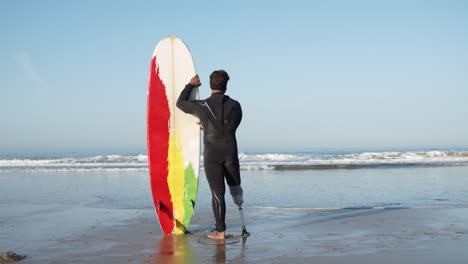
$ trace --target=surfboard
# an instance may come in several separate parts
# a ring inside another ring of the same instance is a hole
[[[154,50],[150,68],[147,101],[147,144],[150,185],[156,214],[164,234],[184,234],[187,230],[194,212],[198,186],[200,150],[200,127],[195,123],[199,122],[196,117],[184,113],[175,106],[178,97],[185,86],[196,73],[192,57],[189,50],[182,40],[174,36],[170,36],[161,40]],[[198,99],[198,89],[194,88],[189,98]]]

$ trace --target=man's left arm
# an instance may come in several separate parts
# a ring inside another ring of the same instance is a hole
[[[193,88],[198,87],[201,85],[198,75],[195,75],[185,87],[181,93],[177,101],[176,106],[181,110],[186,113],[192,114],[196,114],[197,106],[195,102],[190,100],[189,98]]]

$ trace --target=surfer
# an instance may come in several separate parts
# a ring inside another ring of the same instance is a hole
[[[215,239],[225,239],[225,231],[226,227],[225,220],[226,209],[225,200],[225,185],[224,180],[226,179],[229,189],[234,201],[240,208],[243,203],[239,163],[236,137],[235,133],[242,119],[242,114],[241,105],[236,101],[225,95],[229,79],[229,75],[223,70],[218,70],[213,72],[210,76],[210,85],[212,92],[211,96],[204,100],[189,100],[192,89],[201,85],[198,75],[193,77],[181,93],[177,101],[177,107],[186,113],[196,115],[200,120],[200,125],[204,132],[203,143],[204,141],[204,166],[205,172],[212,194],[212,204],[216,225],[216,233],[208,237]]]

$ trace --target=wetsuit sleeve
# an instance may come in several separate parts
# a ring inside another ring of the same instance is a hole
[[[238,102],[236,109],[238,106],[238,110],[236,111],[235,118],[235,127],[237,128],[240,124],[242,120],[242,109],[240,104]]]
[[[233,109],[228,119],[229,119],[227,127],[228,127],[228,130],[236,130],[241,122],[242,118],[242,111],[241,106],[237,101],[236,103],[233,107]]]
[[[176,106],[181,110],[186,113],[193,114],[197,115],[199,113],[198,109],[199,109],[198,105],[195,100],[190,100],[189,98],[192,90],[195,86],[191,84],[187,84],[181,93],[177,101]]]

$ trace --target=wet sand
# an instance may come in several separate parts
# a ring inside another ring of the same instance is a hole
[[[468,208],[436,208],[348,209],[306,209],[294,210],[288,209],[244,208],[248,231],[252,234],[246,239],[240,238],[238,243],[209,245],[198,241],[211,228],[213,219],[210,208],[198,208],[190,229],[193,235],[165,236],[160,231],[153,209],[121,209],[95,208],[77,204],[63,204],[1,203],[0,208],[0,252],[11,250],[29,257],[19,263],[366,263],[414,263],[465,263],[468,258]],[[240,236],[241,231],[239,215],[236,208],[228,208],[227,221],[228,228],[227,233]]]

